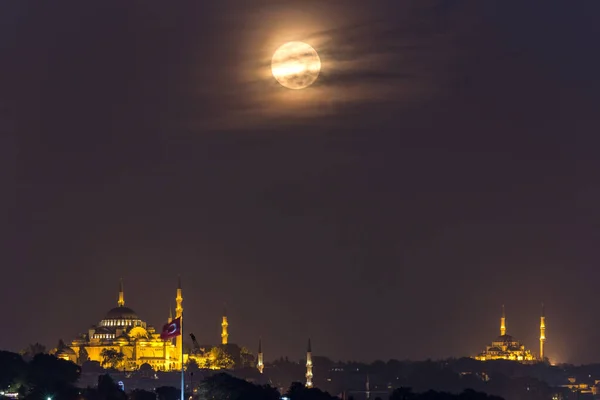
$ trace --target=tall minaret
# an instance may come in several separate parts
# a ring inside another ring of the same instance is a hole
[[[172,306],[169,306],[169,312],[168,323],[171,323],[173,319],[172,308]]]
[[[540,320],[540,351],[539,355],[541,361],[544,361],[544,347],[546,339],[545,332],[546,328],[545,323],[545,316],[544,305],[542,302],[542,310]]]
[[[260,374],[261,373],[262,375],[264,368],[264,361],[262,349],[262,342],[260,338],[259,339],[258,349],[257,360],[257,368]]]
[[[228,344],[228,322],[226,309],[224,309],[221,326],[222,330],[221,337],[222,341],[222,345],[224,345]]]
[[[175,311],[176,313],[175,318],[182,318],[183,309],[182,304],[183,298],[182,296],[181,279],[179,275],[178,280],[178,286],[176,294],[176,307]],[[176,337],[177,358],[179,359],[179,369],[183,363],[182,346],[183,336],[180,335]],[[183,323],[182,319],[180,323]]]
[[[118,307],[123,307],[125,303],[124,301],[124,297],[123,282],[121,278],[119,286],[119,290]]]
[[[367,374],[366,385],[366,399],[369,400],[370,398],[370,378],[369,374]]]
[[[506,334],[506,325],[505,308],[503,304],[502,307],[502,313],[501,320],[500,335],[503,336]]]
[[[306,386],[307,388],[311,388],[313,387],[313,383],[312,378],[313,380],[312,365],[313,367],[312,358],[311,342],[309,338],[308,343],[306,359]]]

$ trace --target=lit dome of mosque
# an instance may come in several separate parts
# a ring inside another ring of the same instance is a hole
[[[74,350],[66,346],[61,348],[56,351],[55,355],[60,358],[59,356],[62,355],[71,356],[76,356],[76,354]]]
[[[513,336],[506,334],[498,336],[495,342],[500,342],[509,343],[516,342],[516,340]]]
[[[112,309],[108,311],[105,317],[106,320],[121,319],[138,319],[136,312],[130,308],[124,306],[120,306]]]
[[[125,307],[123,287],[121,282],[119,289],[119,299],[117,303],[117,307],[110,309],[98,325],[98,329],[94,337],[102,339],[113,339],[117,336],[114,330],[118,328],[123,329],[129,329],[132,327],[141,326],[145,327],[145,323],[140,319],[135,311],[128,307]],[[101,332],[103,328],[107,328],[112,332]]]

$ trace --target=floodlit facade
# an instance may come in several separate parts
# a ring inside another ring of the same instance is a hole
[[[112,367],[122,370],[130,371],[139,369],[142,365],[147,364],[157,371],[179,370],[190,358],[194,359],[200,366],[213,365],[214,354],[209,352],[204,355],[194,355],[182,354],[182,335],[170,340],[164,340],[160,338],[160,332],[139,317],[135,311],[125,306],[123,286],[121,281],[118,298],[117,307],[110,309],[104,317],[98,324],[91,327],[68,345],[60,346],[55,351],[55,356],[81,364],[86,361],[96,361],[105,367]],[[180,281],[176,293],[176,319],[183,315],[183,299]],[[169,315],[168,322],[172,321],[172,315]],[[120,355],[114,357],[115,352]]]

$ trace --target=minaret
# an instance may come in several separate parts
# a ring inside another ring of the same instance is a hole
[[[502,313],[501,320],[500,335],[503,336],[506,334],[506,325],[505,308],[503,304],[502,307]]]
[[[366,387],[366,399],[369,400],[370,398],[370,378],[369,374],[367,374]]]
[[[182,303],[183,299],[182,295],[181,280],[180,275],[178,278],[178,286],[176,294],[176,307],[175,311],[176,313],[175,318],[181,318],[183,311]],[[180,334],[176,339],[177,358],[178,358],[180,363],[179,366],[180,368],[183,363],[182,346],[182,342],[183,338]],[[183,322],[181,319],[181,323]]]
[[[227,316],[226,309],[224,309],[221,326],[222,330],[221,337],[222,341],[222,345],[227,345],[228,343],[228,321]]]
[[[545,323],[545,316],[544,305],[542,302],[542,310],[540,320],[540,351],[539,356],[541,361],[544,361],[544,347],[546,339],[545,332],[546,328]]]
[[[312,378],[313,380],[312,365],[313,367],[312,361],[312,357],[311,342],[309,338],[308,343],[306,359],[306,386],[307,388],[311,388],[313,387],[313,383]]]
[[[264,360],[263,356],[261,339],[259,339],[258,349],[257,360],[257,368],[260,374],[261,373],[262,375],[264,368]]]
[[[169,312],[168,323],[171,323],[173,319],[172,308],[172,306],[169,306]]]
[[[118,307],[123,307],[125,303],[124,301],[124,297],[123,282],[121,278],[119,286],[119,290]]]

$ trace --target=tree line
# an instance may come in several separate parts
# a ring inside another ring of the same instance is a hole
[[[178,388],[163,386],[151,391],[137,389],[126,393],[116,384],[108,374],[99,374],[97,386],[83,389],[76,386],[81,373],[80,367],[75,363],[60,359],[52,355],[40,353],[34,355],[27,361],[19,354],[0,350],[0,390],[1,394],[16,393],[20,399],[29,400],[179,400],[180,392]],[[221,400],[281,400],[282,394],[272,386],[252,383],[225,373],[220,373],[205,378],[199,385],[196,392],[185,394],[185,398]],[[473,391],[466,391],[457,395],[432,391],[419,394],[413,393],[410,389],[400,388],[391,393],[388,400],[497,400],[497,398]],[[337,400],[338,398],[317,388],[306,388],[302,383],[296,382],[282,395],[290,400]]]

